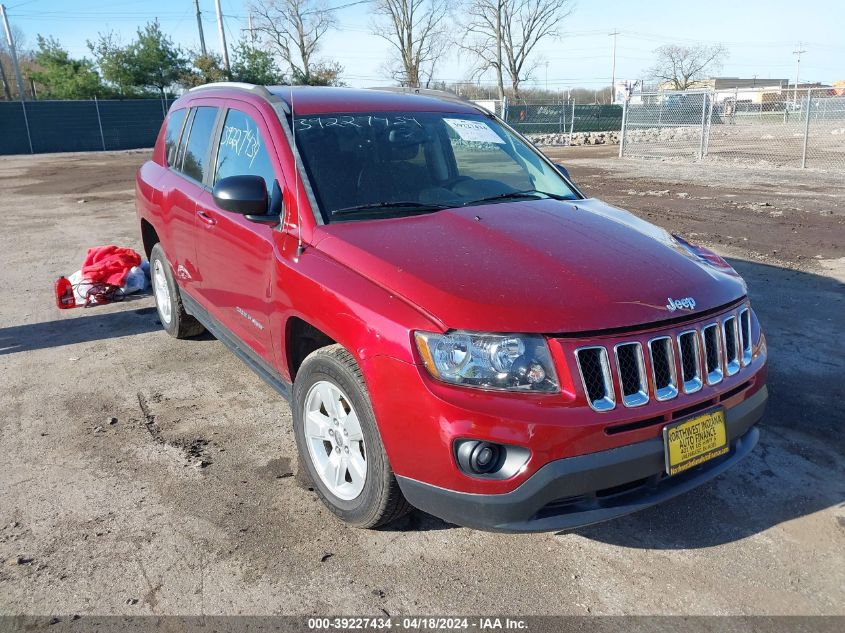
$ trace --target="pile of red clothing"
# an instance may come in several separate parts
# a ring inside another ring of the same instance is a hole
[[[149,267],[147,262],[142,262],[141,256],[133,249],[109,245],[89,249],[81,269],[68,277],[61,277],[57,280],[55,289],[57,306],[63,308],[107,303],[120,300],[127,294],[145,289],[148,284]]]
[[[141,265],[141,256],[133,249],[109,245],[89,249],[81,269],[82,280],[94,283],[103,283],[122,288],[131,269]]]

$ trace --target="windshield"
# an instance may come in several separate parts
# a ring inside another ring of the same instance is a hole
[[[533,149],[489,117],[483,115],[421,112],[325,114],[295,117],[296,143],[325,222],[359,220],[434,212],[444,208],[538,198],[575,199],[579,197],[554,168]]]

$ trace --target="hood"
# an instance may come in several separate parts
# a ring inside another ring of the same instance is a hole
[[[568,333],[634,326],[707,311],[741,298],[746,291],[744,282],[732,269],[714,266],[663,230],[626,212],[592,199],[565,202],[546,199],[457,208],[414,217],[331,224],[320,228],[316,248],[436,317],[445,328],[495,332]],[[673,312],[667,306],[672,299],[680,302]]]

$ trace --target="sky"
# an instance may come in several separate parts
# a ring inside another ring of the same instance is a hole
[[[611,84],[613,31],[618,31],[616,45],[616,79],[640,80],[653,62],[653,50],[663,44],[724,44],[730,52],[719,76],[795,79],[797,47],[805,50],[801,57],[800,80],[828,82],[845,79],[845,2],[834,0],[731,0],[720,2],[688,2],[681,0],[574,0],[571,14],[560,23],[561,37],[546,41],[537,50],[538,67],[528,85],[557,91],[575,87],[597,88]],[[24,33],[26,47],[34,47],[37,34],[56,37],[74,56],[90,56],[85,40],[96,38],[98,32],[116,31],[126,43],[143,23],[157,17],[165,31],[183,48],[199,49],[199,40],[193,0],[5,0],[10,22]],[[337,10],[338,28],[325,36],[320,56],[339,61],[344,67],[343,79],[348,85],[360,87],[390,84],[383,64],[390,54],[390,44],[372,34],[373,15],[371,5],[364,3]],[[230,47],[247,29],[248,0],[221,0],[227,39]],[[464,55],[454,54],[440,62],[434,77],[447,81],[465,80],[471,72]],[[206,43],[211,50],[220,51],[214,0],[200,0]],[[328,7],[348,5],[351,0],[324,0]],[[480,81],[492,84],[492,74]]]

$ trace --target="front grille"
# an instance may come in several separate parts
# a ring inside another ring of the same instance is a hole
[[[658,401],[664,401],[675,397],[678,393],[676,381],[676,374],[674,353],[670,337],[659,337],[650,341],[649,346],[652,368],[652,377],[654,382],[655,396]]]
[[[637,342],[620,344],[615,347],[615,352],[622,394],[623,405],[627,407],[636,407],[647,403],[649,398],[645,368],[641,344]]]
[[[740,337],[742,352],[742,362],[743,366],[748,365],[751,361],[752,356],[751,351],[751,340],[750,317],[750,312],[748,308],[746,308],[740,311]]]
[[[607,352],[603,346],[582,348],[576,351],[580,373],[590,406],[597,411],[606,411],[615,408],[615,398]]]
[[[597,411],[608,411],[614,409],[618,400],[626,407],[637,407],[646,404],[652,398],[658,401],[666,401],[677,397],[680,393],[691,394],[700,391],[704,384],[713,385],[720,383],[726,376],[734,376],[752,361],[750,308],[745,307],[714,322],[706,323],[700,327],[694,326],[673,336],[657,336],[647,341],[624,341],[613,345],[613,365],[609,356],[610,346],[594,345],[575,349],[575,355],[585,393],[590,406]]]
[[[683,389],[685,393],[694,393],[701,389],[703,384],[701,379],[700,370],[701,365],[700,360],[700,350],[698,334],[695,330],[681,333],[678,338],[679,352],[681,359]]]
[[[734,375],[739,371],[740,367],[739,350],[738,352],[739,344],[737,334],[737,324],[736,317],[731,316],[725,319],[723,323],[723,330],[725,346],[725,356],[726,360],[725,369],[728,376]]]
[[[711,324],[702,328],[702,336],[704,347],[705,371],[708,384],[715,384],[721,381],[723,377],[721,362],[722,347],[721,342],[721,335],[718,324]]]

